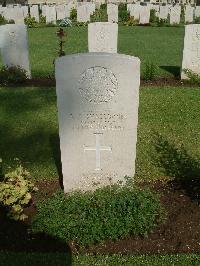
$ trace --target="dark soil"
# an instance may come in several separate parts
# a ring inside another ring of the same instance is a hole
[[[176,87],[200,87],[200,84],[197,84],[191,83],[188,81],[184,81],[179,79],[175,77],[157,77],[157,78],[151,81],[151,80],[146,81],[142,79],[141,80],[141,86],[144,87],[146,86],[151,87]],[[46,88],[50,87],[55,87],[56,83],[55,78],[53,77],[37,77],[39,78],[35,78],[31,79],[19,84],[9,85],[10,88],[10,86],[19,87],[46,87]]]
[[[166,222],[147,237],[133,236],[115,242],[111,241],[107,241],[103,244],[99,244],[86,249],[83,252],[95,254],[99,253],[104,254],[120,253],[125,254],[146,254],[195,253],[200,252],[200,206],[197,198],[191,198],[188,192],[177,184],[173,182],[164,183],[158,182],[154,184],[142,184],[139,186],[149,186],[161,195],[161,201],[167,212],[167,217]],[[47,235],[41,234],[31,236],[28,232],[28,226],[32,217],[37,213],[35,203],[39,200],[45,199],[51,195],[60,188],[59,182],[45,182],[36,183],[39,190],[35,195],[32,203],[30,207],[26,208],[25,212],[30,218],[25,222],[14,222],[10,220],[4,215],[0,215],[0,251],[19,251],[60,252],[68,250],[68,251],[76,254],[77,250],[73,245],[69,245]]]

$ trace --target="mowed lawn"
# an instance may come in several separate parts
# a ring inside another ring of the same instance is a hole
[[[179,74],[182,60],[182,56],[184,35],[184,27],[133,27],[119,26],[118,45],[118,52],[121,53],[136,56],[140,58],[142,63],[142,74],[144,70],[145,62],[149,61],[159,66],[158,75],[163,76],[169,75],[173,76],[173,75],[177,76]],[[29,38],[30,58],[32,69],[32,76],[45,76],[52,75],[54,71],[54,67],[53,62],[57,56],[58,48],[58,40],[56,35],[57,27],[47,27],[45,28],[37,28],[29,29]],[[66,27],[65,47],[65,51],[67,54],[88,52],[87,27]]]
[[[196,158],[200,158],[200,151],[199,147],[200,131],[199,115],[200,95],[198,88],[149,88],[145,87],[140,89],[140,96],[139,119],[136,170],[136,180],[150,180],[161,179],[167,175],[172,176],[177,173],[170,172],[171,162],[176,163],[179,170],[183,160],[192,162]],[[12,166],[14,158],[19,158],[35,179],[52,179],[58,177],[57,168],[59,164],[59,148],[58,127],[55,88],[0,88],[0,155],[3,159],[5,167]],[[158,155],[166,160],[162,165],[158,167]],[[161,147],[158,152],[157,147]],[[185,148],[184,152],[180,149]],[[178,154],[175,152],[178,148]]]

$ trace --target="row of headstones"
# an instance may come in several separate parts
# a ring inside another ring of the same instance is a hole
[[[137,20],[139,20],[141,24],[149,23],[150,15],[150,10],[155,10],[155,15],[160,19],[167,20],[169,16],[170,20],[170,24],[178,24],[180,23],[181,15],[181,5],[166,5],[164,6],[160,5],[160,6],[151,4],[146,6],[142,6],[138,4],[128,4],[126,9],[130,12],[130,16]],[[200,6],[198,6],[194,7],[190,5],[186,5],[184,8],[185,18],[185,23],[191,23],[194,21],[194,17],[200,17]]]
[[[171,6],[173,5],[166,5],[164,6],[160,5],[148,4],[144,5],[136,4],[128,4],[126,9],[130,12],[130,16],[135,18],[135,20],[139,20],[139,24],[148,24],[150,19],[150,10],[156,10],[156,16],[160,19],[167,19],[170,15],[170,24],[179,24],[181,16],[181,6],[179,5]],[[42,15],[46,18],[46,24],[52,23],[56,24],[56,21],[64,19],[66,17],[70,17],[70,10],[73,8],[77,8],[77,22],[90,22],[90,17],[95,11],[95,3],[82,3],[77,6],[72,2],[67,5],[58,5],[54,6],[44,5],[41,6]],[[39,22],[39,5],[34,5],[29,7],[27,6],[16,6],[0,7],[0,14],[8,20],[14,20],[16,24],[19,23],[24,23],[24,18],[28,16],[34,17],[37,22]],[[185,5],[185,23],[192,23],[195,17],[200,17],[200,6],[194,7],[190,5]],[[107,4],[108,22],[118,22],[118,6],[114,4]]]
[[[7,24],[9,25],[0,26],[0,46],[4,65],[11,66],[19,66],[27,71],[29,78],[31,75],[29,60],[28,45],[27,29],[25,25],[19,24],[20,25],[11,24]],[[117,53],[118,33],[118,23],[102,22],[97,22],[95,23],[90,23],[88,26],[88,46],[89,52],[96,52]],[[200,74],[200,24],[192,24],[185,27],[185,36],[182,69],[190,69],[196,73]],[[183,70],[182,74],[182,78],[187,78]]]

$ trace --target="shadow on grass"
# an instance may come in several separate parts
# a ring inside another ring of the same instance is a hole
[[[61,158],[60,143],[60,139],[58,134],[53,134],[51,135],[50,136],[50,144],[52,151],[53,156],[57,170],[59,177],[59,182],[61,189],[64,189],[63,184],[63,180],[62,167]]]
[[[184,189],[186,193],[191,199],[200,201],[200,159],[194,158],[185,150],[183,146],[177,148],[174,143],[170,143],[168,140],[164,139],[162,135],[156,134],[155,133],[154,144],[157,153],[155,163],[156,166],[162,168],[167,176],[174,177],[174,181],[179,189]]]
[[[180,78],[180,67],[178,66],[160,66],[160,68],[174,75],[175,78],[178,79]]]
[[[7,253],[13,253],[11,252],[30,254],[30,253],[39,254],[42,260],[46,257],[48,258],[47,254],[52,253],[57,253],[62,255],[55,257],[55,262],[53,256],[51,256],[51,265],[58,265],[57,262],[58,257],[63,260],[63,265],[72,265],[72,256],[70,247],[66,243],[62,241],[45,234],[31,234],[29,231],[29,226],[22,222],[12,220],[7,217],[4,209],[1,206],[0,211],[1,215],[0,216],[0,252]],[[41,256],[41,252],[45,256]],[[26,259],[26,255],[24,255],[24,259]]]

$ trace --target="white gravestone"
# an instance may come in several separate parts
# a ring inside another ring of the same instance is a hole
[[[130,16],[135,18],[133,19],[135,20],[139,20],[140,14],[140,9],[142,7],[138,4],[133,4],[135,5],[131,4],[131,6],[129,8],[130,12]]]
[[[87,5],[88,4],[84,4],[80,6],[78,6],[77,11],[77,22],[89,22],[90,20],[90,11]]]
[[[185,74],[183,70],[186,69],[188,69],[194,72],[195,73],[200,74],[200,24],[193,24],[185,26],[185,30],[184,47],[183,54],[182,69],[181,78],[183,79],[187,79],[187,75]]]
[[[195,18],[200,17],[200,6],[196,6],[195,11]]]
[[[185,9],[185,23],[192,23],[193,22],[194,14],[194,7],[187,5]]]
[[[88,26],[88,44],[89,52],[102,52],[113,53],[117,53],[118,32],[118,25],[117,23],[107,22],[98,22],[94,23],[90,23]]]
[[[56,12],[57,20],[61,20],[65,18],[66,17],[65,14],[65,6],[63,5],[57,5],[56,8]]]
[[[42,16],[46,17],[46,13],[47,5],[42,5],[41,11],[42,9]]]
[[[168,17],[169,10],[168,6],[160,6],[159,17],[159,19],[164,19],[165,21]]]
[[[140,71],[140,60],[134,57],[120,54],[100,53],[87,53],[62,57],[56,60],[56,82],[57,100],[59,119],[59,128],[62,166],[64,189],[66,193],[75,190],[93,190],[97,187],[111,184],[120,181],[124,181],[125,176],[133,177],[135,172],[136,147],[139,97]]]
[[[109,4],[108,3],[107,8],[108,22],[118,22],[118,6],[114,4]]]
[[[35,18],[36,21],[39,22],[39,14],[38,5],[34,5],[30,7],[30,16]]]
[[[15,6],[14,9],[14,18],[15,24],[24,24],[24,18],[23,9],[21,7]]]
[[[180,22],[181,10],[181,6],[177,5],[176,5],[170,8],[170,24],[179,24]]]
[[[51,23],[56,24],[56,11],[55,6],[47,6],[46,9],[46,24],[50,24]]]
[[[21,7],[23,11],[23,16],[24,18],[28,17],[29,14],[28,10],[28,6],[23,6]]]
[[[150,19],[150,8],[147,6],[141,6],[140,9],[139,24],[148,24]]]
[[[23,24],[6,24],[8,25],[1,26],[1,37],[3,40],[0,45],[1,47],[1,51],[3,64],[8,66],[9,67],[14,66],[18,66],[22,68],[27,71],[27,76],[29,77],[31,76],[29,60],[28,46],[27,27]]]

